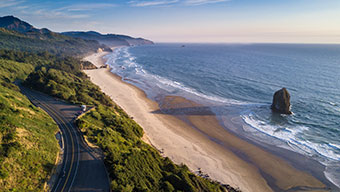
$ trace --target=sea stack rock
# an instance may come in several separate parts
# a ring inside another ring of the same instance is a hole
[[[283,114],[292,114],[292,112],[290,110],[290,95],[287,90],[286,88],[279,89],[281,90],[276,91],[273,97],[273,102],[271,106],[271,109],[275,112]]]

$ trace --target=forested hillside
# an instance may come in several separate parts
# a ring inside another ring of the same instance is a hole
[[[86,76],[81,70],[82,62],[77,58],[71,57],[70,52],[77,56],[94,51],[100,45],[94,41],[69,39],[54,33],[40,37],[34,37],[30,35],[4,29],[0,29],[0,120],[0,191],[43,191],[42,187],[53,167],[58,149],[56,140],[54,135],[57,130],[56,125],[49,116],[40,109],[34,106],[20,93],[18,88],[13,82],[20,79],[24,85],[76,104],[82,104],[91,105],[95,107],[92,111],[76,121],[76,125],[89,139],[103,150],[105,162],[111,181],[111,187],[113,191],[219,191],[236,191],[229,186],[223,186],[213,181],[197,176],[189,171],[185,165],[176,165],[168,158],[162,157],[157,150],[142,141],[143,129],[95,85]]]
[[[59,34],[51,31],[47,29],[36,29],[31,25],[12,16],[8,16],[4,17],[0,17],[0,49],[15,50],[21,51],[36,52],[40,52],[47,51],[52,54],[61,55],[77,56],[81,56],[92,52],[96,52],[99,48],[110,51],[111,49],[104,45],[99,44],[99,42],[95,40],[88,40],[79,38],[75,38]]]
[[[73,32],[63,32],[62,34],[67,36],[85,39],[91,40],[95,40],[101,43],[111,47],[114,46],[133,46],[138,45],[153,44],[153,42],[152,41],[141,38],[135,38],[128,36],[124,35],[110,34],[101,34],[97,32],[93,31],[83,32],[79,31],[75,31]]]
[[[52,54],[61,55],[84,55],[88,53],[97,51],[99,47],[100,48],[110,50],[108,47],[100,45],[97,41],[80,39],[65,36],[57,34],[52,32],[47,34],[41,34],[37,32],[32,32],[24,34],[15,31],[11,31],[0,27],[0,49],[15,50],[34,52],[40,52],[47,51]]]
[[[157,151],[142,141],[143,131],[141,127],[137,124],[118,106],[111,101],[106,95],[102,93],[98,87],[81,75],[76,75],[77,71],[66,72],[55,69],[52,64],[49,69],[44,67],[35,72],[31,73],[25,82],[26,86],[32,87],[49,94],[70,101],[68,102],[92,105],[96,107],[93,111],[80,119],[75,123],[87,137],[104,151],[105,159],[105,163],[110,175],[112,181],[111,186],[114,191],[225,191],[225,188],[216,183],[192,174],[185,165],[178,166],[172,163],[170,159],[161,157],[158,151]]]

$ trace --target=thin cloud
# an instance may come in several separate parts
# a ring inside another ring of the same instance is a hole
[[[136,7],[143,7],[162,6],[167,6],[178,5],[195,6],[207,4],[220,3],[229,1],[231,0],[157,0],[141,1],[137,1],[136,0],[128,2],[131,6]]]
[[[21,14],[27,15],[30,16],[37,16],[52,19],[78,19],[91,17],[89,15],[85,14],[74,14],[66,13],[62,11],[55,10],[51,10],[42,8],[41,9],[37,9],[33,10],[32,9],[28,10],[21,10]]]
[[[98,9],[103,9],[115,7],[117,6],[116,4],[100,3],[93,3],[89,4],[76,4],[68,6],[62,7],[56,10],[63,11],[75,12],[78,11],[86,11]]]
[[[29,8],[29,6],[17,6],[13,8],[16,10],[21,10]]]
[[[128,3],[132,5],[131,6],[137,7],[141,7],[156,6],[160,6],[171,5],[176,3],[180,1],[178,0],[160,0],[158,1],[131,1]]]
[[[16,0],[0,0],[0,8],[11,7],[22,3],[25,1],[19,0],[20,1]]]
[[[91,17],[89,11],[103,9],[111,8],[116,6],[115,4],[103,3],[91,3],[87,4],[75,4],[57,8],[52,8],[52,9],[45,6],[38,5],[36,6],[32,6],[26,9],[18,9],[16,10],[21,10],[21,13],[27,15],[38,16],[46,18],[55,19],[78,19],[87,18]]]
[[[187,5],[198,5],[209,4],[218,3],[230,1],[231,0],[186,0],[184,3]]]
[[[21,14],[26,16],[30,16],[41,17],[49,19],[82,19],[91,17],[91,10],[97,11],[103,9],[111,8],[117,6],[116,4],[108,3],[101,3],[75,4],[71,4],[67,6],[55,8],[51,7],[47,4],[31,4],[30,6],[26,5],[25,0],[6,0],[6,5],[3,0],[0,0],[0,8],[4,6],[13,6],[8,8],[12,9],[10,10],[15,10],[17,14]]]

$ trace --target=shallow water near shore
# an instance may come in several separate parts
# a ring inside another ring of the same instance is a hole
[[[327,178],[336,185],[340,186],[340,89],[340,45],[256,44],[189,44],[183,47],[179,44],[158,44],[153,46],[127,47],[116,49],[114,53],[106,56],[113,72],[120,76],[128,82],[133,84],[144,90],[150,98],[157,101],[161,95],[170,95],[181,96],[194,101],[208,107],[220,118],[221,122],[228,116],[238,117],[244,125],[241,131],[233,130],[243,134],[243,136],[252,140],[296,152],[317,161],[326,166],[324,173]],[[285,86],[291,94],[293,115],[278,115],[271,112],[270,108],[273,92]]]

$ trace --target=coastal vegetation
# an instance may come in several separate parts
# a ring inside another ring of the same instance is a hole
[[[77,76],[73,74],[53,68],[41,67],[40,69],[30,74],[25,83],[27,85],[32,88],[37,89],[46,93],[53,96],[63,99],[75,104],[97,105],[101,104],[109,106],[113,106],[113,104],[109,97],[104,94],[97,86],[93,84],[86,78],[82,77],[84,74]]]
[[[63,32],[62,34],[67,36],[85,39],[90,40],[95,40],[99,42],[100,43],[110,46],[133,46],[138,45],[153,44],[153,42],[152,41],[141,38],[135,38],[128,36],[124,35],[110,34],[101,34],[97,32],[93,31],[83,32],[72,31],[74,32]]]
[[[190,172],[185,165],[175,165],[170,159],[162,157],[157,150],[146,144],[142,141],[143,131],[141,127],[137,124],[118,106],[84,75],[77,66],[82,63],[78,60],[74,59],[72,63],[64,62],[73,67],[68,67],[68,72],[60,70],[59,64],[47,64],[36,67],[36,71],[32,72],[28,77],[24,83],[25,85],[46,93],[68,101],[72,103],[91,105],[97,107],[77,121],[76,124],[87,137],[104,151],[105,163],[110,175],[112,181],[111,186],[114,191],[218,191],[223,191],[227,190],[216,182],[197,176]],[[34,57],[40,57],[38,54]]]
[[[55,69],[53,65],[49,65],[41,68],[29,75],[24,84],[31,87],[73,103],[85,104],[95,106],[96,108],[81,118],[77,120],[76,124],[80,129],[91,141],[99,146],[103,150],[105,158],[105,163],[112,181],[111,186],[114,191],[225,191],[226,189],[217,183],[207,179],[197,176],[190,172],[185,165],[175,165],[170,159],[162,157],[157,150],[146,144],[141,139],[143,132],[142,128],[129,117],[120,107],[113,103],[108,96],[101,92],[99,88],[90,81],[80,72],[76,70],[67,72]]]
[[[89,53],[90,52],[95,52],[99,48],[107,50],[111,50],[107,46],[101,45],[96,41],[92,40],[86,40],[78,38],[74,38],[59,34],[51,32],[42,33],[38,32],[21,33],[16,31],[8,30],[4,28],[0,28],[0,49],[14,50],[36,52],[42,52],[47,51],[52,54],[59,55],[64,55],[75,56],[73,55],[81,56]]]
[[[122,110],[116,110],[111,107],[107,107],[103,105],[99,105],[96,109],[77,120],[76,124],[80,129],[91,141],[95,143],[104,151],[105,161],[111,180],[111,187],[113,191],[185,191],[189,192],[202,191],[227,191],[222,186],[210,180],[197,176],[190,172],[187,166],[174,164],[169,158],[161,156],[158,151],[142,141],[143,131],[141,127],[136,123]]]
[[[45,112],[31,104],[25,96],[20,93],[19,89],[13,82],[16,80],[22,80],[26,78],[28,74],[34,70],[33,64],[23,63],[1,58],[0,61],[0,191],[43,191],[45,181],[50,174],[55,162],[58,151],[58,146],[57,141],[54,135],[58,129],[52,118],[48,116]]]
[[[88,78],[81,70],[84,62],[69,55],[78,56],[95,51],[99,45],[96,41],[82,40],[57,34],[43,30],[24,33],[0,28],[0,162],[0,191],[43,191],[43,184],[52,170],[58,151],[58,146],[54,134],[58,130],[56,125],[50,117],[40,109],[31,104],[27,98],[20,93],[20,89],[14,82],[22,81],[24,85],[76,104],[91,105],[95,108],[76,121],[76,124],[88,139],[100,147],[104,153],[104,161],[111,180],[112,191],[236,191],[228,185],[223,186],[209,179],[195,175],[184,165],[176,165],[168,157],[162,157],[158,151],[142,141],[143,129],[94,84]]]

